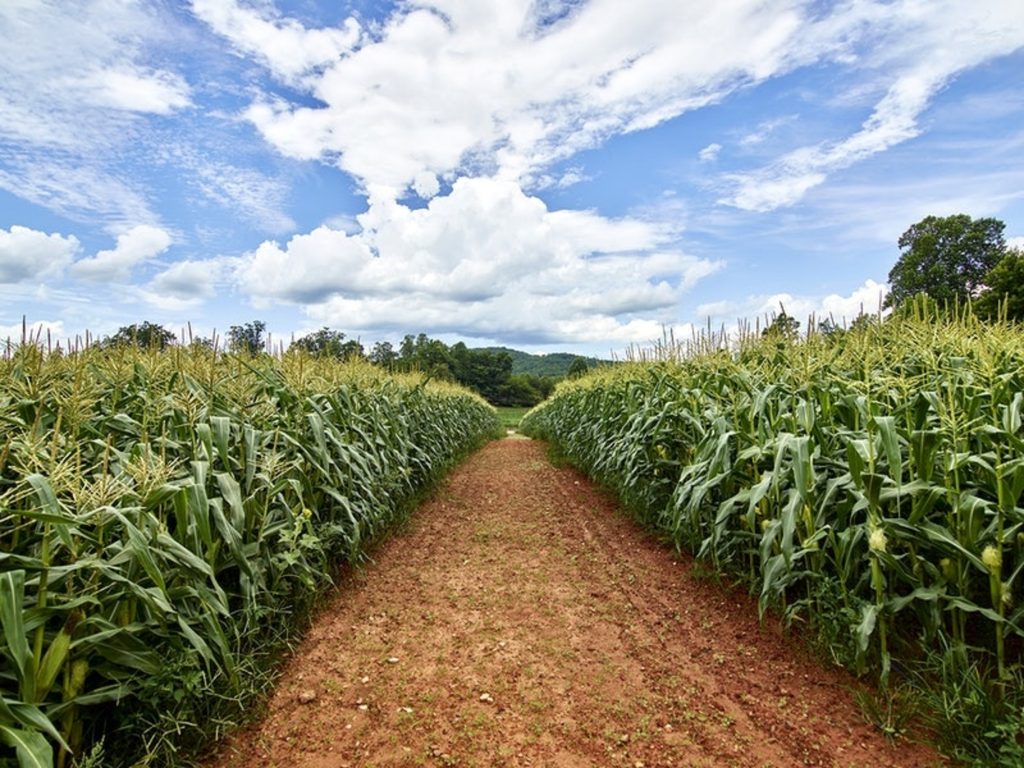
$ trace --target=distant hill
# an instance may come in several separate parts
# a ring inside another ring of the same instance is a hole
[[[533,354],[505,347],[487,347],[479,349],[494,353],[501,352],[508,353],[513,359],[512,375],[526,374],[536,376],[557,377],[564,377],[575,359],[580,356],[570,353]],[[590,357],[584,357],[589,367],[612,364],[611,361]]]

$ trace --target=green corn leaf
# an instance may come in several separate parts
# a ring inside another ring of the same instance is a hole
[[[70,749],[50,718],[36,705],[6,700],[0,696],[0,720],[12,725],[20,725],[29,731],[41,733],[47,735],[56,743],[70,752]]]
[[[16,750],[19,768],[53,768],[53,749],[41,733],[8,727],[0,724],[0,741]]]
[[[223,467],[230,470],[232,466],[232,458],[229,451],[229,445],[231,425],[231,419],[225,416],[212,416],[210,419],[210,424],[213,440],[216,446],[217,452]]]
[[[880,437],[890,476],[895,482],[900,483],[902,478],[902,454],[899,437],[894,416],[875,416],[873,420]]]
[[[874,604],[865,604],[862,606],[861,619],[855,629],[855,635],[859,651],[862,654],[866,652],[870,644],[870,639],[875,629],[880,609],[878,605]]]
[[[70,650],[73,633],[82,619],[81,613],[77,611],[72,611],[61,629],[52,640],[43,658],[38,671],[36,684],[37,686],[36,695],[39,700],[44,699],[54,683]]]
[[[14,570],[0,573],[0,617],[2,621],[7,653],[17,668],[19,684],[22,696],[27,701],[35,700],[36,678],[33,655],[28,643],[23,619],[25,575],[23,570]]]

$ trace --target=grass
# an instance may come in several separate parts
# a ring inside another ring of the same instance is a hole
[[[496,408],[502,429],[518,429],[522,417],[532,409],[525,407],[500,407]]]

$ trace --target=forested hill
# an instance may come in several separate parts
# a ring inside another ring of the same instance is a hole
[[[550,377],[562,377],[566,376],[572,363],[580,356],[568,353],[533,354],[510,348],[498,346],[490,347],[476,348],[480,351],[485,351],[493,353],[506,353],[512,357],[513,362],[512,375],[526,375]],[[588,367],[611,363],[609,361],[591,357],[585,358]]]

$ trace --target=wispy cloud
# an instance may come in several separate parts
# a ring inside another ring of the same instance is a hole
[[[698,157],[701,162],[712,162],[717,159],[719,154],[722,149],[722,145],[718,143],[711,143],[700,150]]]
[[[76,219],[92,214],[113,224],[153,222],[159,218],[133,182],[118,171],[124,147],[134,147],[149,116],[165,116],[191,106],[191,88],[181,75],[149,60],[168,36],[166,20],[158,12],[130,0],[86,0],[72,9],[60,4],[14,0],[0,5],[0,113],[0,186],[16,195]]]
[[[297,21],[243,7],[232,0],[193,0],[192,7],[195,14],[229,40],[242,52],[257,57],[286,81],[296,83],[303,77],[329,66],[354,49],[361,39],[361,26],[355,18],[348,18],[341,27],[309,30]]]
[[[842,170],[921,134],[918,118],[928,106],[933,96],[961,71],[1024,46],[1024,27],[1018,2],[995,0],[968,6],[953,0],[924,6],[912,2],[891,4],[888,15],[879,18],[881,26],[872,27],[877,64],[886,64],[896,72],[894,80],[858,132],[844,139],[795,149],[761,169],[726,176],[734,190],[720,201],[750,211],[768,211],[796,203],[811,189],[823,183],[831,173]]]

